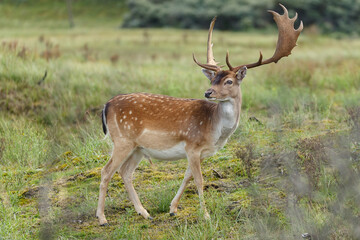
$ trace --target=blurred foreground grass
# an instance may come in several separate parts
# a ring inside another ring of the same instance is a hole
[[[202,163],[207,204],[212,220],[204,222],[198,212],[198,199],[194,185],[190,184],[181,201],[178,217],[172,218],[167,213],[170,202],[180,184],[186,168],[186,160],[174,162],[143,161],[135,173],[135,186],[143,203],[155,220],[149,221],[137,216],[118,175],[112,178],[106,203],[106,214],[111,226],[107,228],[100,228],[95,217],[101,169],[109,158],[111,147],[110,140],[103,140],[99,114],[104,103],[115,94],[142,91],[181,97],[200,98],[208,87],[208,81],[191,59],[192,51],[203,61],[205,57],[207,32],[203,31],[157,30],[120,30],[113,26],[78,27],[74,29],[0,28],[0,160],[0,239],[52,239],[248,239],[301,239],[301,234],[310,233],[313,239],[360,239],[359,217],[360,211],[359,167],[360,153],[360,39],[337,40],[324,37],[302,35],[290,58],[283,59],[278,63],[250,70],[242,85],[243,97],[243,111],[239,128],[224,149]],[[222,32],[215,31],[214,36],[214,52],[218,61],[224,62],[228,48],[233,65],[256,61],[260,48],[266,58],[272,55],[277,35]]]

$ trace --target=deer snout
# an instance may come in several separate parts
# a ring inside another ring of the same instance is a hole
[[[207,90],[204,95],[206,98],[210,98],[211,94],[213,94],[215,91],[214,90],[210,88],[210,89]]]

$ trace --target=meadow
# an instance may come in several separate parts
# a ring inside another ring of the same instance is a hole
[[[88,17],[82,19],[74,29],[68,29],[66,20],[50,21],[31,19],[26,24],[8,20],[0,31],[0,239],[303,239],[302,234],[308,233],[312,239],[360,239],[360,233],[360,88],[360,39],[344,37],[337,39],[306,32],[301,35],[293,54],[277,63],[250,70],[242,83],[243,105],[239,127],[226,146],[214,156],[203,161],[202,168],[205,184],[205,197],[212,221],[204,221],[199,211],[199,203],[195,185],[191,182],[180,202],[180,208],[176,217],[169,217],[169,206],[182,180],[187,164],[186,160],[171,162],[143,160],[134,174],[134,185],[144,206],[155,219],[150,221],[138,216],[128,198],[120,176],[116,173],[110,183],[105,210],[110,227],[100,227],[95,216],[101,169],[109,159],[112,148],[111,141],[103,137],[100,115],[104,103],[119,93],[148,92],[186,98],[203,98],[203,94],[209,86],[209,82],[192,59],[193,51],[200,61],[205,59],[207,31],[160,29],[119,29],[117,19],[97,21]],[[277,33],[252,32],[248,33],[214,31],[214,55],[217,60],[224,63],[227,49],[234,65],[256,61],[260,49],[267,58],[274,52]],[[6,22],[3,16],[0,23]]]

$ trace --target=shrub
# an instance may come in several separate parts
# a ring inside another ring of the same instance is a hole
[[[272,16],[265,11],[267,9],[274,9],[282,13],[282,11],[277,1],[265,0],[256,1],[244,0],[225,0],[221,1],[213,0],[185,0],[181,1],[175,0],[128,0],[128,13],[124,16],[123,27],[165,27],[207,29],[210,21],[215,16],[219,17],[217,24],[217,29],[228,30],[244,30],[262,28],[266,28],[273,25]],[[334,0],[321,0],[317,1],[307,0],[300,1],[290,0],[285,3],[290,12],[290,16],[293,16],[294,11],[298,12],[300,19],[304,22],[305,26],[318,26],[323,32],[327,33],[340,32],[350,34],[354,33],[356,34],[360,33],[360,24],[355,24],[360,22],[360,8],[357,0],[338,1]]]

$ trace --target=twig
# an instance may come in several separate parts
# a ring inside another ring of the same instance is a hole
[[[45,70],[45,73],[41,80],[36,84],[41,85],[44,81],[47,76],[47,70]]]

